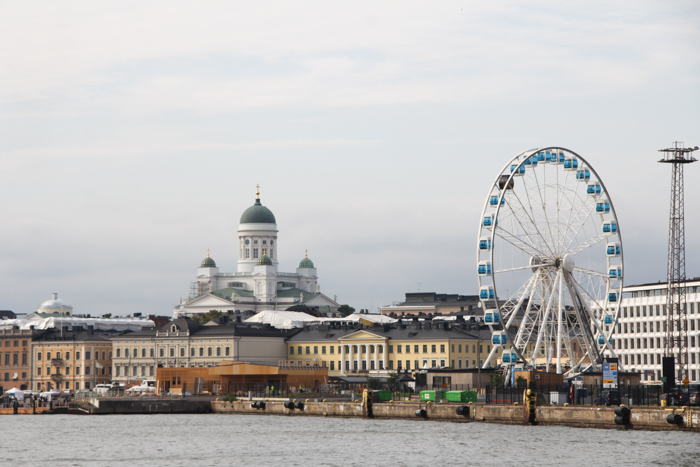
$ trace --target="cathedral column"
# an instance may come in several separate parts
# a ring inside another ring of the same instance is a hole
[[[353,347],[351,343],[348,347],[349,352],[348,365],[348,372],[352,371],[353,369]]]
[[[379,351],[378,347],[380,346],[376,345],[374,347],[374,359],[375,369],[377,370],[379,369],[378,360]]]

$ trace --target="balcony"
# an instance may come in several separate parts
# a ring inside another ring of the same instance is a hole
[[[63,363],[63,359],[61,357],[51,358],[51,364],[56,365],[60,365]]]
[[[54,381],[58,382],[63,381],[63,375],[59,373],[55,373],[51,375],[51,379]]]

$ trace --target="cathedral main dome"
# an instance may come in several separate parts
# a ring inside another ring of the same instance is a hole
[[[274,215],[271,210],[261,204],[259,197],[255,200],[255,204],[244,211],[240,219],[240,224],[251,224],[255,223],[268,224],[276,224],[276,220]]]

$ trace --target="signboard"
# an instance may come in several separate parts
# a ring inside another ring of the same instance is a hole
[[[612,363],[604,362],[602,367],[603,371],[603,388],[618,388],[618,363]]]

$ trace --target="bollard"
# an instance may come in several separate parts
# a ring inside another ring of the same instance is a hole
[[[415,415],[418,417],[423,418],[427,418],[427,413],[425,409],[419,409],[415,411]]]
[[[666,417],[666,421],[670,424],[680,425],[683,423],[683,419],[682,415],[678,414],[670,414]]]

